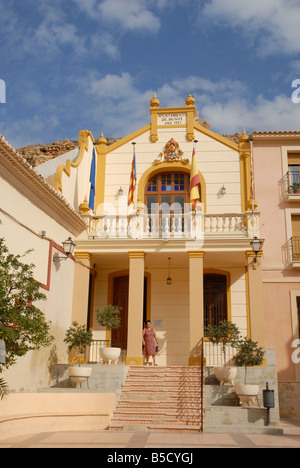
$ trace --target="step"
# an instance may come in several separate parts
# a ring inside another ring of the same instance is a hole
[[[177,366],[167,367],[134,366],[129,368],[126,380],[122,386],[122,392],[116,409],[113,415],[110,425],[110,430],[142,430],[169,432],[173,431],[188,432],[199,432],[203,421],[201,414],[202,409],[201,394],[201,368],[181,367]]]
[[[197,425],[193,426],[181,424],[182,425],[172,424],[153,424],[145,425],[139,424],[137,425],[131,424],[127,425],[119,425],[110,427],[110,431],[138,431],[139,426],[142,430],[146,430],[150,432],[157,432],[180,433],[199,433],[201,430],[201,425]]]
[[[200,425],[201,421],[201,418],[198,418],[191,421],[190,420],[174,418],[170,417],[161,418],[156,416],[157,417],[135,417],[130,417],[122,418],[122,419],[115,417],[111,419],[110,427],[118,427],[123,426],[129,424],[141,424],[145,425],[154,424],[158,424],[162,425],[169,424],[175,424],[179,426],[185,425],[186,426],[191,426]]]
[[[178,386],[165,384],[155,385],[151,385],[151,388],[149,388],[149,383],[145,382],[144,383],[138,382],[139,383],[130,382],[122,385],[122,390],[127,391],[131,391],[140,390],[148,392],[176,392],[181,393],[185,392],[190,393],[201,393],[201,386],[191,385],[187,385]]]
[[[186,421],[187,424],[191,424],[198,420],[198,423],[201,419],[200,412],[198,411],[195,413],[187,413],[185,412],[181,413],[170,411],[171,412],[163,411],[152,412],[144,411],[140,411],[124,412],[116,411],[113,416],[112,421],[119,421],[130,420],[135,419],[139,421],[148,420],[156,420],[158,419],[166,421]]]
[[[164,408],[183,409],[188,411],[193,410],[200,408],[200,402],[195,403],[185,402],[167,401],[163,402],[149,401],[140,401],[120,400],[118,404],[118,408],[136,408],[140,410],[146,407],[150,409],[157,409]]]
[[[169,396],[171,398],[179,398],[186,399],[190,398],[194,400],[198,400],[201,399],[201,393],[199,392],[195,393],[194,391],[185,391],[181,393],[176,389],[172,390],[168,390],[154,389],[147,391],[146,389],[136,388],[135,389],[131,388],[126,388],[126,387],[122,389],[122,395],[130,394],[135,395],[147,395],[151,396],[158,398],[161,396],[165,396],[165,397]]]
[[[121,408],[118,406],[114,414],[119,416],[123,415],[127,416],[128,415],[133,415],[137,416],[144,415],[151,415],[155,416],[160,415],[181,417],[187,415],[193,417],[199,417],[200,409],[196,408],[192,410],[172,408],[164,408],[164,407],[152,409],[144,408],[145,409],[137,408],[133,407],[133,408],[128,407],[126,408]]]
[[[182,375],[178,373],[174,374],[162,373],[161,374],[155,373],[144,373],[141,372],[137,373],[129,373],[127,377],[127,378],[132,379],[142,379],[154,381],[152,380],[158,380],[160,381],[166,379],[166,380],[183,381],[192,379],[193,380],[201,382],[201,374],[194,374],[196,373],[188,374],[184,374]]]
[[[149,421],[158,420],[178,422],[178,423],[184,421],[188,424],[192,424],[193,425],[195,421],[198,421],[202,418],[198,415],[193,415],[189,418],[183,415],[161,413],[151,414],[145,413],[121,414],[116,412],[113,417],[111,421],[114,422],[118,421],[133,420],[142,421],[146,420]]]

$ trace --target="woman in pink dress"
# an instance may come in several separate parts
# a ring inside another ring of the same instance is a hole
[[[149,363],[149,357],[152,356],[153,362],[153,363],[156,367],[155,359],[156,353],[155,340],[158,347],[158,340],[154,329],[152,328],[150,319],[146,322],[146,326],[143,331],[143,354],[146,358],[146,365],[150,364]]]

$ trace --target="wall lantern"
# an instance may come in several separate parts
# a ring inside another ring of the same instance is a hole
[[[66,257],[59,257],[59,255],[55,254],[53,257],[53,262],[65,260],[73,254],[75,248],[75,244],[70,236],[66,241],[63,242],[63,247]]]
[[[227,192],[226,187],[223,185],[220,190],[220,194],[223,195],[225,195]]]
[[[169,275],[167,279],[167,285],[172,285],[172,278],[170,276],[170,264],[171,258],[168,258],[169,262]]]
[[[118,196],[119,198],[123,196],[124,192],[123,188],[121,186],[120,189],[118,191]]]
[[[255,236],[251,243],[252,249],[255,254],[254,264],[255,263],[257,262],[257,256],[260,251],[262,243],[262,241]]]

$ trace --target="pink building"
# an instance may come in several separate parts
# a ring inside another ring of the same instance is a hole
[[[298,347],[300,343],[300,193],[300,132],[256,132],[251,135],[253,139],[253,155],[255,190],[255,198],[258,203],[257,209],[260,213],[260,236],[264,239],[262,272],[263,277],[266,348],[275,348],[278,373],[281,415],[288,417],[300,417],[300,351]]]

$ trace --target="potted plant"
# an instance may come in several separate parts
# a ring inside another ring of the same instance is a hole
[[[248,338],[244,338],[237,343],[238,353],[233,357],[236,367],[245,367],[245,377],[244,384],[235,385],[235,392],[238,396],[240,400],[240,404],[244,405],[250,402],[255,402],[259,393],[259,385],[251,385],[247,384],[247,371],[248,367],[260,366],[263,362],[265,354],[263,348],[259,347],[257,342],[255,342]]]
[[[105,347],[100,349],[100,354],[104,363],[108,363],[108,364],[112,363],[117,364],[121,352],[121,348],[111,346],[111,330],[119,328],[121,324],[120,313],[123,307],[118,306],[108,305],[101,311],[97,311],[97,320],[100,325],[104,327],[110,331],[109,347]]]
[[[87,346],[91,346],[93,336],[91,331],[87,329],[86,325],[79,325],[78,322],[74,321],[71,326],[66,332],[64,342],[68,344],[68,349],[70,353],[74,349],[78,349],[79,354],[78,361],[78,367],[70,366],[68,370],[70,379],[75,382],[81,384],[90,377],[92,371],[91,367],[81,367],[82,357],[84,358],[85,352]]]
[[[299,194],[300,192],[300,184],[298,183],[293,183],[291,186],[291,190],[292,194]]]
[[[226,383],[230,383],[234,387],[234,379],[236,375],[237,371],[236,367],[230,366],[227,365],[227,356],[226,349],[228,345],[234,348],[240,337],[240,332],[237,326],[233,323],[229,321],[225,320],[219,323],[219,325],[210,325],[205,327],[205,335],[208,339],[213,345],[221,345],[222,352],[224,365],[214,369],[215,375],[219,381],[222,386]]]

